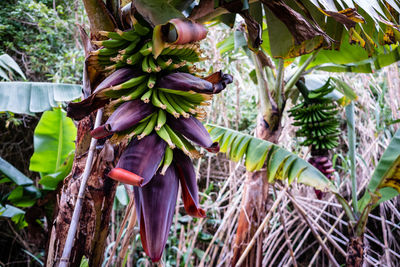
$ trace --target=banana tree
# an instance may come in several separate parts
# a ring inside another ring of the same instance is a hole
[[[212,152],[218,151],[218,145],[212,142],[199,121],[206,116],[200,106],[233,81],[230,75],[219,72],[200,78],[191,75],[197,72],[194,63],[203,58],[196,42],[204,38],[206,31],[201,22],[212,21],[233,23],[237,13],[244,19],[247,44],[253,55],[259,88],[260,108],[257,124],[257,137],[277,143],[281,129],[281,120],[287,98],[297,90],[295,86],[303,72],[310,67],[328,70],[372,71],[371,66],[379,67],[397,60],[397,5],[376,0],[371,4],[366,1],[263,1],[250,3],[246,1],[218,1],[203,0],[193,7],[193,1],[134,1],[122,7],[118,1],[83,0],[90,23],[91,38],[81,29],[86,56],[84,78],[84,100],[78,103],[70,103],[67,115],[79,121],[76,156],[72,173],[64,184],[48,248],[47,265],[59,263],[77,265],[84,254],[89,258],[91,265],[101,265],[116,183],[109,178],[134,185],[135,202],[143,245],[147,254],[156,262],[160,258],[171,222],[179,181],[182,187],[185,208],[188,214],[203,218],[204,212],[198,205],[197,188],[188,156],[194,158],[200,155],[189,140]],[[258,225],[247,220],[246,213],[260,219],[265,211],[268,184],[275,179],[270,172],[249,172],[248,179],[262,188],[257,196],[246,198],[240,219],[232,265],[237,261]],[[291,158],[291,167],[278,162],[274,165],[278,171],[301,177],[299,161]],[[264,157],[256,166],[269,165],[264,159],[285,161],[284,153],[278,153],[279,157],[267,157],[274,149],[258,150]],[[285,80],[285,65],[300,56],[298,71]],[[65,235],[70,223],[77,227],[76,222],[80,217],[80,224],[72,254],[69,250],[75,235],[75,229],[70,236]],[[78,201],[86,212],[83,216],[74,215],[75,198],[69,196],[77,196]],[[158,210],[159,220],[149,218],[149,210]],[[334,65],[322,65],[330,57],[338,57]],[[267,54],[275,59],[276,69],[271,69]],[[90,187],[83,187],[78,196],[78,185],[84,185],[87,178]],[[151,204],[147,202],[156,194],[161,198]],[[94,149],[98,138],[102,150]],[[266,19],[266,30],[263,26],[263,9]],[[246,194],[251,194],[251,188],[246,188]],[[97,110],[96,124],[93,116]],[[106,116],[101,117],[103,108]],[[168,190],[168,183],[174,188]]]

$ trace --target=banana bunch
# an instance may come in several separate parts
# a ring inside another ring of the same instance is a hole
[[[101,48],[90,53],[89,61],[98,71],[111,72],[117,69],[128,66],[141,69],[146,73],[158,73],[164,71],[183,71],[193,73],[196,71],[196,67],[192,64],[205,59],[200,56],[202,52],[198,43],[190,43],[178,45],[166,43],[160,55],[155,59],[153,52],[153,42],[151,38],[151,32],[149,28],[144,27],[137,23],[140,26],[127,31],[118,30],[115,32],[100,31],[99,34],[110,39],[102,41],[93,41],[92,43]]]
[[[294,118],[295,122],[292,124],[295,126],[301,126],[300,130],[296,132],[296,136],[306,138],[300,145],[307,146],[312,146],[313,150],[328,150],[338,146],[338,136],[340,135],[339,122],[337,117],[338,109],[336,104],[330,99],[326,98],[326,95],[333,91],[334,88],[328,84],[314,91],[308,91],[301,82],[297,85],[306,90],[301,90],[304,97],[304,102],[301,103],[289,110],[290,116]]]
[[[201,122],[207,115],[203,107],[209,105],[212,95],[221,92],[232,80],[232,76],[219,71],[206,77],[192,75],[199,70],[193,64],[202,59],[198,41],[205,37],[206,29],[201,25],[183,18],[170,20],[168,24],[153,29],[134,21],[131,30],[99,33],[109,40],[91,42],[100,49],[91,51],[86,60],[86,64],[103,73],[106,78],[96,86],[89,96],[80,102],[69,103],[66,115],[77,120],[82,119],[103,106],[108,118],[103,124],[91,131],[92,137],[98,139],[108,138],[111,143],[128,143],[116,165],[107,175],[118,181],[134,185],[135,202],[143,247],[147,255],[154,261],[159,261],[165,246],[174,213],[179,183],[181,187],[185,210],[190,215],[196,217],[205,217],[205,211],[200,208],[195,172],[191,159],[201,157],[200,153],[194,146],[198,145],[213,153],[219,152],[219,144],[212,141],[210,135]],[[173,28],[172,42],[160,42],[160,34]]]

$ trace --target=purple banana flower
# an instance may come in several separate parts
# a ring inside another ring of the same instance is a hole
[[[178,149],[174,150],[174,160],[164,175],[160,174],[159,166],[164,154],[166,143],[154,133],[140,140],[134,139],[130,143],[122,155],[116,167],[110,171],[109,177],[122,182],[134,185],[134,189],[135,203],[138,216],[142,245],[147,255],[151,258],[153,262],[159,261],[166,244],[174,213],[177,197],[179,181],[181,184],[184,206],[187,213],[192,216],[201,218],[205,217],[205,211],[199,207],[198,191],[195,171],[190,158]]]
[[[166,244],[174,213],[177,197],[179,181],[177,177],[173,166],[169,166],[164,176],[158,172],[148,184],[142,187],[134,187],[134,193],[142,244],[146,254],[150,257],[153,262],[159,261],[161,257]]]
[[[98,139],[106,137],[116,132],[119,132],[127,129],[133,126],[146,117],[154,112],[154,106],[150,104],[145,103],[139,99],[127,102],[126,102],[117,108],[108,119],[105,124],[98,127],[91,132],[92,137]]]
[[[67,116],[71,118],[76,120],[80,120],[94,111],[104,106],[109,102],[109,98],[101,95],[101,91],[105,89],[122,83],[128,80],[141,74],[139,71],[132,68],[122,68],[117,70],[101,82],[90,96],[80,102],[72,102],[68,104],[67,111]]]
[[[153,133],[139,140],[135,138],[129,144],[126,149],[122,154],[120,158],[116,167],[129,171],[143,178],[142,186],[144,186],[151,181],[157,170],[163,157],[165,152],[166,144],[156,133]]]
[[[197,41],[201,40],[205,38],[207,34],[207,28],[203,25],[192,21],[187,19],[176,18],[171,20],[161,28],[164,30],[161,32],[171,32],[176,34],[168,34],[167,38],[169,43],[178,44],[185,44],[190,42]],[[171,26],[173,26],[173,30],[171,30]]]
[[[192,116],[188,118],[184,118],[182,117],[177,119],[172,116],[168,116],[168,125],[175,131],[180,133],[190,140],[198,145],[203,147],[210,152],[215,153],[219,152],[219,146],[218,142],[213,142],[208,132],[205,128],[201,122]]]
[[[325,175],[328,179],[332,180],[333,178],[333,174],[336,170],[332,167],[333,165],[329,158],[326,156],[313,156],[307,161],[310,163]],[[317,189],[314,189],[316,195],[318,199],[322,199],[324,197],[325,193]]]
[[[198,196],[198,190],[195,171],[192,163],[191,159],[187,156],[180,150],[174,150],[174,159],[175,169],[178,177],[181,183],[182,193],[183,200],[185,209],[188,214],[194,217],[204,218],[206,215],[205,211],[199,207]]]
[[[224,74],[220,71],[219,71],[203,79],[187,73],[178,72],[167,75],[160,78],[156,86],[162,88],[184,91],[193,91],[198,93],[211,94],[216,94],[225,89],[226,85],[232,82],[232,76],[228,74]]]

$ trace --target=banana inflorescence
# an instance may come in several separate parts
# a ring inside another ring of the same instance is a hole
[[[197,41],[184,44],[164,44],[163,48],[156,58],[153,53],[152,28],[141,25],[136,21],[131,29],[126,31],[117,30],[113,32],[100,31],[99,34],[110,39],[91,42],[99,48],[91,52],[87,60],[92,67],[112,78],[112,83],[108,83],[107,79],[100,84],[89,98],[79,103],[71,103],[69,107],[69,116],[78,119],[87,114],[75,115],[75,111],[86,101],[93,109],[105,104],[105,112],[110,116],[106,123],[92,131],[92,137],[97,138],[102,138],[112,135],[111,142],[118,143],[124,140],[135,138],[140,140],[154,132],[167,143],[163,161],[159,168],[164,173],[172,161],[173,154],[171,150],[177,147],[190,157],[199,157],[200,154],[186,138],[184,133],[170,127],[169,122],[176,119],[186,119],[195,126],[199,126],[192,120],[203,120],[207,114],[202,107],[208,105],[208,101],[212,99],[212,94],[220,92],[228,83],[232,82],[232,76],[219,72],[210,76],[209,80],[192,75],[198,69],[192,64],[204,59],[200,56],[202,52]],[[211,142],[203,142],[197,143],[208,149],[213,150]],[[203,129],[200,129],[199,135],[205,134]],[[94,111],[89,108],[88,112]]]
[[[305,140],[300,143],[304,146],[309,146],[311,145],[314,150],[328,150],[338,146],[338,136],[340,135],[339,122],[337,117],[338,109],[336,104],[330,99],[325,96],[335,89],[328,83],[324,86],[314,91],[308,91],[300,81],[297,85],[306,90],[301,90],[304,97],[304,101],[289,110],[290,116],[294,118],[295,121],[293,125],[302,127],[295,133],[299,137],[305,137]]]
[[[105,77],[95,88],[87,87],[88,93],[82,101],[68,103],[67,115],[76,120],[81,120],[100,108],[104,108],[107,119],[103,124],[91,131],[92,137],[98,139],[108,138],[111,143],[126,143],[115,167],[106,174],[114,180],[133,185],[133,190],[143,248],[153,261],[159,261],[166,243],[175,209],[179,183],[181,185],[184,207],[188,215],[201,218],[207,214],[200,207],[195,171],[191,158],[197,158],[201,155],[194,145],[200,146],[211,152],[219,152],[219,144],[212,141],[208,132],[201,122],[207,114],[203,107],[209,105],[212,95],[221,92],[232,80],[232,76],[218,71],[204,78],[194,74],[200,70],[193,64],[201,60],[201,51],[197,42],[206,37],[207,29],[202,25],[182,17],[170,19],[166,24],[151,26],[137,11],[131,15],[131,29],[126,31],[100,32],[107,40],[92,42],[95,47],[89,47],[85,62],[87,77]],[[136,20],[135,15],[142,19],[140,23]]]

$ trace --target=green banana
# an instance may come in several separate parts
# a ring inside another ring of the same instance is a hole
[[[176,147],[171,137],[165,127],[164,126],[157,130],[156,131],[157,135],[161,138],[168,144],[169,148],[174,149]]]
[[[100,49],[93,51],[90,52],[91,55],[108,56],[114,56],[118,54],[118,50],[114,49],[107,48],[103,48],[101,49]]]
[[[149,42],[146,42],[140,50],[139,49],[140,53],[144,56],[147,56],[151,54],[152,50],[152,44],[149,40]]]
[[[142,122],[139,122],[132,132],[132,136],[137,136],[141,134],[142,134],[142,133],[148,124],[148,122],[149,118]],[[151,115],[150,116],[151,118]]]
[[[157,119],[157,114],[155,111],[151,116],[151,117],[148,122],[146,126],[140,135],[137,136],[137,137],[139,140],[148,135],[152,132],[155,126]]]
[[[164,111],[161,109],[160,108],[158,112],[157,123],[155,129],[156,131],[160,130],[162,126],[166,123],[166,115],[165,111]],[[153,96],[155,94],[154,92]]]
[[[120,54],[132,54],[136,48],[138,43],[140,42],[140,39],[136,39],[138,40],[133,41],[125,48],[119,51]]]
[[[153,74],[152,73],[149,77],[147,84],[148,88],[153,88],[156,82],[157,76]]]
[[[149,56],[146,56],[142,61],[142,68],[143,72],[145,72],[150,73],[151,71],[151,69],[149,65]]]
[[[107,37],[111,39],[120,40],[124,40],[124,38],[123,38],[116,32],[101,31],[97,32],[102,36]]]
[[[210,95],[203,94],[197,93],[190,91],[182,91],[164,88],[159,87],[158,89],[166,93],[169,93],[182,96],[185,97],[186,100],[196,105],[198,105],[202,103],[203,101],[207,101],[212,99],[212,96]]]
[[[157,65],[155,61],[154,60],[153,56],[150,54],[148,57],[149,67],[150,67],[152,72],[159,72],[161,71],[161,67]]]
[[[152,90],[154,90],[151,96],[151,101],[153,105],[159,108],[164,110],[166,109],[166,105],[161,102],[158,95],[159,93],[159,91],[155,89]]]
[[[191,103],[187,101],[183,98],[185,97],[178,97],[178,96],[173,94],[169,94],[170,96],[174,101],[183,111],[187,113],[195,114],[197,113],[195,109],[194,105],[190,104]]]
[[[140,84],[147,78],[147,75],[140,75],[142,76],[135,77],[123,83],[113,87],[114,90],[124,89],[131,88]]]
[[[167,172],[166,171],[171,164],[173,159],[173,151],[170,147],[166,147],[165,153],[164,155],[163,166],[161,171],[160,174],[163,175]]]
[[[196,159],[200,158],[202,155],[185,137],[178,133],[176,133],[177,135],[181,140],[184,146],[189,153],[189,156]]]
[[[156,61],[159,66],[163,69],[167,69],[172,63],[173,62],[171,58],[170,58],[166,61],[160,56],[159,56]]]
[[[333,149],[338,143],[338,136],[340,135],[339,122],[336,116],[338,112],[337,106],[328,99],[323,97],[334,89],[331,87],[320,89],[308,93],[308,99],[304,102],[292,108],[289,112],[290,116],[293,117],[294,121],[293,125],[302,127],[296,134],[296,136],[307,138],[299,145],[308,146],[312,145],[314,149]]]
[[[118,29],[117,28],[116,32],[120,37],[128,41],[136,41],[138,38],[139,40],[141,39],[140,36],[137,35],[134,30],[125,31],[125,32]]]
[[[127,63],[127,64],[131,65],[135,65],[135,64],[139,63],[139,62],[143,57],[143,56],[140,52],[136,52],[136,53],[128,57],[126,61]]]
[[[133,27],[135,31],[138,35],[143,36],[147,35],[150,31],[150,29],[142,25],[139,22],[135,21],[137,22],[133,24]]]
[[[165,94],[166,97],[168,101],[177,112],[185,118],[189,118],[190,115],[183,110],[171,95],[172,94]]]
[[[150,101],[151,96],[153,91],[153,89],[150,89],[142,95],[141,100],[146,103],[149,103]]]
[[[163,128],[165,128],[171,139],[173,143],[187,155],[189,156],[191,155],[189,151],[186,148],[182,140],[168,125],[169,124],[165,124]]]
[[[160,101],[166,106],[166,111],[171,114],[176,118],[179,118],[180,114],[176,111],[168,100],[165,93],[159,90],[158,92]]]
[[[110,40],[96,41],[92,41],[92,43],[98,46],[102,46],[106,48],[114,49],[118,49],[127,45],[128,41],[124,40],[112,39],[108,39]]]
[[[129,101],[134,100],[141,96],[146,90],[147,88],[147,84],[145,83],[143,83],[138,86],[130,93],[118,99],[113,101],[115,103],[112,103],[115,107],[116,108],[123,103]]]

